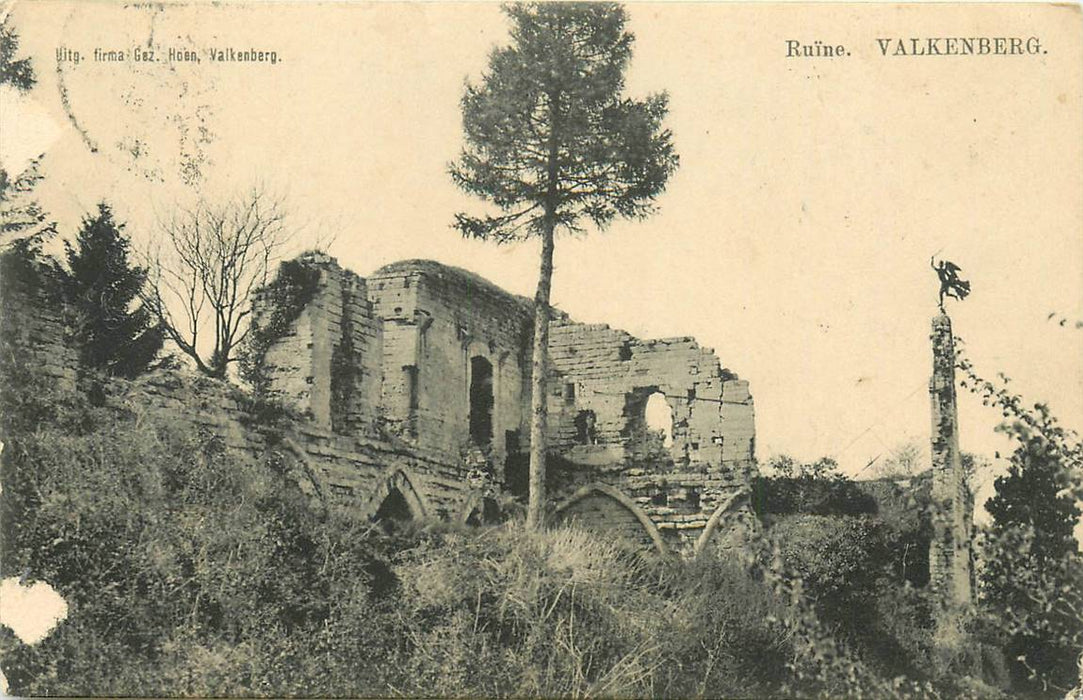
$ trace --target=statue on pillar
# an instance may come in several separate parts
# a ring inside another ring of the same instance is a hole
[[[929,387],[931,403],[931,464],[932,468],[931,511],[932,538],[929,551],[930,586],[941,602],[945,621],[950,621],[957,612],[971,605],[973,598],[973,563],[971,545],[973,533],[972,502],[959,446],[959,428],[955,379],[955,364],[956,360],[951,322],[944,309],[945,296],[961,300],[970,293],[970,283],[959,278],[960,266],[944,259],[937,264],[934,256],[929,262],[940,279],[939,300],[940,315],[932,318],[933,369]]]
[[[943,260],[936,264],[934,255],[930,259],[930,265],[937,274],[940,281],[938,304],[941,314],[945,313],[944,300],[946,296],[962,301],[970,292],[970,282],[959,278],[958,274],[962,269],[951,261]]]

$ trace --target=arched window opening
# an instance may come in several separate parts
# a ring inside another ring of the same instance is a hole
[[[493,370],[492,365],[485,357],[476,356],[471,359],[471,374],[469,392],[469,430],[470,436],[474,443],[481,447],[488,447],[492,441],[493,424],[492,415],[494,401],[493,392]]]
[[[657,434],[661,433],[664,447],[668,448],[672,446],[673,413],[670,405],[662,392],[656,391],[647,398],[645,406],[645,420],[648,432],[652,434]]]

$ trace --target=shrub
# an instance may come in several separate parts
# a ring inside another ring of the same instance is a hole
[[[530,534],[517,521],[486,529],[439,523],[406,524],[390,533],[342,514],[315,512],[274,461],[238,460],[216,437],[181,431],[137,409],[92,404],[78,393],[47,391],[29,382],[4,385],[1,524],[4,541],[0,573],[46,580],[69,602],[69,617],[44,642],[29,648],[2,636],[3,670],[14,692],[25,695],[529,696],[666,697],[904,694],[837,645],[770,568],[714,557],[688,563],[629,551],[602,536],[568,527]],[[860,579],[862,558],[850,550],[824,552],[802,571],[820,592],[841,597],[848,589],[828,582],[828,571],[843,571],[851,585]],[[837,534],[801,541],[830,549]]]

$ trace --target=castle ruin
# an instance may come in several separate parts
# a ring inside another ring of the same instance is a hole
[[[309,253],[292,262],[313,274],[313,291],[266,347],[262,365],[269,394],[309,417],[296,440],[326,491],[341,505],[369,517],[391,511],[390,498],[408,515],[475,521],[486,517],[495,494],[523,490],[528,451],[533,304],[471,273],[424,259],[389,264],[363,279],[324,254]],[[551,519],[572,519],[647,548],[690,555],[704,547],[717,529],[730,533],[753,523],[746,496],[754,468],[753,402],[746,382],[722,367],[714,353],[687,337],[645,341],[604,325],[580,324],[555,309],[550,338],[549,456]],[[277,312],[273,294],[265,293],[254,303],[254,324],[268,326]],[[381,464],[371,465],[350,457],[359,442],[379,451]],[[668,412],[670,425],[655,430],[647,419],[649,410]]]

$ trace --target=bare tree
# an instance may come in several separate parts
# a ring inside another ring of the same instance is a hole
[[[237,360],[233,353],[248,333],[252,292],[267,283],[272,267],[280,258],[282,249],[291,237],[285,226],[282,202],[259,188],[254,188],[244,195],[221,203],[201,201],[191,208],[183,209],[159,224],[161,236],[147,258],[151,276],[147,303],[162,322],[168,336],[178,348],[192,359],[200,371],[212,377],[226,378],[230,364]]]
[[[893,447],[887,457],[872,468],[871,474],[872,478],[883,479],[889,478],[896,479],[909,478],[915,476],[931,466],[927,451],[917,439],[907,439]]]

